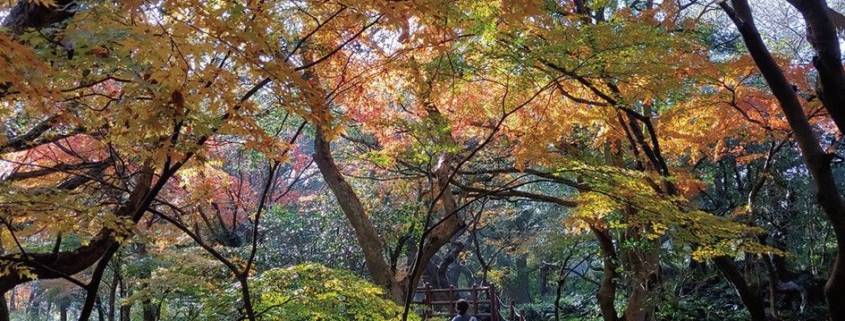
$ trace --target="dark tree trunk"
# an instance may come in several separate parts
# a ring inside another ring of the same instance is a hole
[[[132,305],[130,304],[120,305],[120,321],[131,321],[131,311]]]
[[[748,284],[742,274],[731,259],[727,257],[721,256],[713,259],[714,263],[720,271],[735,289],[741,300],[749,312],[752,321],[767,321],[764,303],[760,297],[759,293],[753,287]]]
[[[393,299],[398,302],[402,302],[405,297],[405,292],[401,285],[397,284],[389,265],[382,254],[383,250],[382,242],[357,195],[341,173],[332,155],[330,142],[325,139],[322,131],[318,129],[314,143],[315,152],[313,157],[324,179],[340,205],[342,210],[354,231],[359,245],[363,251],[368,272],[375,283],[389,290]]]
[[[446,255],[444,255],[443,259],[437,267],[438,287],[444,288],[453,285],[457,285],[457,279],[453,280],[449,280],[449,271],[452,265],[457,261],[458,257],[465,247],[463,243],[458,241],[454,241],[450,250]]]
[[[843,249],[845,249],[845,240],[842,239],[845,234],[845,228],[839,227],[837,234],[837,252],[836,257],[824,290],[832,321],[838,321],[845,320],[845,262],[843,262]]]
[[[531,303],[530,282],[530,277],[527,265],[527,255],[520,255],[516,260],[515,264],[516,274],[514,278],[510,280],[508,290],[514,302],[520,304]]]
[[[325,140],[322,130],[318,128],[315,140],[315,152],[313,157],[326,182],[339,202],[342,210],[355,231],[356,237],[364,253],[366,266],[376,284],[380,285],[389,290],[393,299],[397,302],[403,303],[409,294],[406,289],[415,287],[422,273],[411,273],[398,281],[383,254],[383,245],[358,196],[343,176],[334,160],[332,155],[330,142]],[[457,207],[450,191],[444,191],[439,201],[444,215],[449,215],[433,227],[428,227],[427,233],[419,248],[414,262],[418,267],[425,268],[434,255],[457,234],[466,226],[455,213]],[[436,188],[440,189],[449,187],[445,177],[448,173],[448,165],[435,172],[438,184]]]
[[[648,249],[638,251],[634,255],[644,257],[636,259],[638,262],[629,265],[631,275],[628,281],[630,291],[628,297],[626,308],[624,312],[624,317],[625,321],[651,321],[655,320],[655,300],[652,296],[659,280],[659,273],[656,258],[658,256],[655,250]]]
[[[79,321],[86,321],[89,319],[92,312],[99,297],[98,293],[100,284],[107,265],[113,256],[118,251],[119,244],[113,244],[108,250],[100,261],[96,266],[87,287],[85,300],[81,309],[80,314]]]
[[[3,296],[0,296],[0,321],[9,321],[10,319],[9,311],[5,297],[5,295],[1,295]]]
[[[3,255],[0,259],[19,263],[32,270],[38,280],[62,278],[67,275],[73,275],[82,271],[99,261],[114,247],[118,246],[114,233],[111,229],[103,228],[89,243],[74,250],[63,252],[27,253],[27,260],[23,260],[19,254],[11,254]],[[146,168],[136,177],[137,185],[131,193],[128,202],[116,209],[115,214],[120,217],[125,217],[137,221],[152,201],[152,195],[157,193],[163,185],[163,181],[157,184],[156,191],[151,191],[152,169]],[[0,277],[0,292],[6,292],[15,286],[31,281],[30,277],[23,276],[17,273],[8,273]]]
[[[541,298],[545,298],[548,293],[549,288],[548,285],[549,279],[548,281],[548,276],[550,268],[548,265],[541,262],[539,269],[539,294]]]
[[[603,272],[599,289],[597,293],[597,301],[604,321],[619,321],[620,319],[616,311],[614,302],[616,294],[615,276],[617,265],[617,258],[613,243],[611,238],[607,231],[603,231],[596,228],[591,228],[599,244],[601,252],[603,264]]]
[[[845,72],[841,60],[841,51],[837,32],[830,16],[831,11],[825,0],[788,0],[801,13],[806,23],[807,37],[815,52],[812,62],[818,72],[819,82],[817,93],[831,117],[841,133],[845,134]]]
[[[831,319],[835,321],[845,320],[845,263],[843,258],[845,247],[845,201],[837,189],[837,181],[834,177],[831,167],[832,156],[824,152],[793,87],[767,49],[755,25],[748,0],[732,0],[730,7],[724,2],[720,4],[739,30],[751,56],[779,103],[792,129],[806,165],[814,180],[817,199],[833,229],[837,242],[837,254],[825,287],[825,292]],[[832,115],[836,109],[841,110],[842,106],[828,107]],[[823,0],[805,0],[809,3]]]
[[[132,304],[123,304],[119,306],[120,317],[120,321],[130,321],[131,312]],[[121,276],[119,281],[120,291],[120,297],[125,298],[132,294],[127,287],[124,281]]]
[[[119,260],[115,260],[114,265],[114,269],[112,275],[112,281],[110,285],[107,310],[107,317],[108,321],[115,321],[116,313],[116,301],[118,285],[120,283],[120,279]]]
[[[560,302],[562,298],[562,293],[565,283],[565,278],[561,278],[557,283],[554,307],[554,319],[555,321],[559,321],[560,319]]]
[[[620,251],[622,264],[629,275],[627,281],[629,292],[626,308],[624,312],[624,320],[629,321],[653,321],[655,317],[655,300],[652,296],[659,279],[659,254],[660,248],[659,239],[651,240],[644,237],[638,228],[630,228],[624,233],[622,242],[634,242],[638,244],[645,244],[645,246],[631,249],[624,249]],[[627,216],[632,217],[638,214],[637,210],[629,207],[625,211]]]
[[[145,300],[142,302],[143,314],[143,321],[157,321],[158,316],[157,311],[157,306],[150,300]]]

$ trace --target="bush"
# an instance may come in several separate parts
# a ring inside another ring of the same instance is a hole
[[[342,270],[334,270],[318,264],[309,263],[290,267],[270,270],[261,274],[252,284],[256,298],[255,309],[261,320],[268,321],[282,320],[289,321],[346,321],[350,320],[363,321],[390,321],[401,320],[403,307],[384,297],[384,292],[381,288],[358,277],[351,272]],[[411,315],[408,320],[421,320],[417,315]]]

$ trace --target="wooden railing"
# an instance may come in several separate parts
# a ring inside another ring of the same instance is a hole
[[[413,303],[419,307],[420,315],[426,320],[440,319],[447,320],[457,312],[455,303],[460,299],[466,300],[469,305],[469,314],[476,317],[480,321],[505,321],[500,310],[504,307],[493,286],[475,286],[468,288],[457,288],[453,286],[446,288],[432,288],[430,284],[416,289]],[[523,314],[518,312],[512,302],[508,308],[509,316],[507,320],[514,321],[525,321]]]
[[[431,320],[434,318],[441,318],[445,320],[456,314],[456,309],[455,304],[458,299],[465,299],[469,305],[469,313],[480,320],[503,321],[499,313],[499,301],[497,296],[493,287],[485,286],[474,286],[470,288],[458,288],[451,286],[448,288],[433,288],[429,285],[416,289],[413,303],[421,308],[420,314],[426,320]]]

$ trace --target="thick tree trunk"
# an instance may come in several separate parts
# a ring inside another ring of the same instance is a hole
[[[0,296],[0,321],[9,321],[10,319],[9,311],[5,297],[5,295],[1,295],[3,296]]]
[[[404,273],[404,277],[400,279],[395,276],[383,254],[383,245],[375,229],[357,195],[341,173],[331,154],[330,142],[326,141],[322,130],[318,126],[315,141],[315,152],[313,156],[314,160],[321,172],[325,181],[332,191],[354,231],[359,244],[363,250],[368,271],[375,282],[389,290],[392,298],[397,302],[404,303],[408,294],[406,289],[415,287],[423,273]],[[456,213],[457,207],[452,193],[446,189],[441,194],[439,190],[448,188],[448,175],[449,171],[448,158],[441,156],[440,164],[444,165],[440,167],[434,172],[438,183],[434,192],[441,197],[436,201],[444,216],[437,221],[437,225],[430,228],[424,240],[417,256],[416,265],[420,267],[426,267],[434,255],[458,233],[466,226]]]
[[[549,291],[548,282],[549,282],[548,277],[550,268],[548,265],[541,262],[539,269],[539,282],[538,286],[539,294],[540,298],[545,298]]]
[[[641,230],[637,228],[630,228],[624,232],[622,243],[644,244],[630,249],[624,249],[620,251],[622,264],[628,273],[628,283],[629,293],[626,308],[623,314],[625,321],[653,321],[655,317],[655,300],[652,296],[659,279],[659,258],[660,244],[658,239],[652,240],[642,236]],[[630,219],[639,214],[635,208],[627,207],[624,214]]]
[[[633,251],[626,251],[625,259],[626,269],[631,274],[628,281],[630,291],[624,313],[624,317],[625,321],[650,321],[655,320],[655,300],[652,296],[659,279],[659,249],[656,244],[649,244],[652,248]],[[640,240],[642,243],[646,240]]]
[[[836,257],[824,290],[830,314],[831,320],[836,321],[840,321],[845,320],[845,263],[843,258],[845,246],[843,239],[844,232],[842,227],[837,227],[837,245],[838,247]]]
[[[341,173],[331,154],[331,146],[323,127],[327,124],[316,124],[315,147],[313,158],[325,180],[338,201],[341,208],[354,230],[358,241],[364,253],[366,266],[374,282],[386,288],[395,302],[406,303],[422,274],[418,269],[427,267],[433,256],[459,232],[466,226],[457,214],[457,207],[454,197],[449,189],[449,178],[452,168],[450,155],[444,153],[440,155],[434,173],[435,183],[432,192],[435,196],[432,201],[443,213],[442,217],[430,216],[435,219],[435,226],[424,225],[424,238],[420,241],[418,251],[411,271],[393,271],[383,255],[384,246],[357,195]],[[327,96],[315,74],[305,73],[302,78],[310,88],[303,88],[308,94],[307,99],[316,117],[322,119],[331,119],[329,108],[322,99]],[[431,103],[425,103],[429,116],[438,124],[445,122]],[[448,134],[438,138],[445,141],[452,141]],[[427,98],[427,94],[422,95]]]
[[[45,292],[44,288],[39,286],[38,287],[38,283],[32,284],[28,301],[26,311],[30,318],[34,320],[40,319],[40,308],[42,300],[41,301],[39,297]]]
[[[457,261],[458,257],[465,247],[463,243],[458,241],[451,242],[452,246],[450,250],[447,254],[443,256],[443,259],[437,267],[437,280],[438,287],[446,287],[457,284],[457,280],[449,280],[449,271],[451,266]]]
[[[119,244],[113,244],[103,256],[98,264],[96,265],[86,289],[87,293],[82,307],[80,313],[79,321],[84,321],[89,319],[97,301],[99,300],[99,286],[102,280],[102,277],[109,262],[118,249]]]
[[[96,307],[99,321],[106,321],[106,318],[104,309],[105,309],[103,305],[102,300],[98,297],[96,301]]]
[[[451,164],[452,160],[449,154],[443,153],[438,158],[438,165],[434,172],[435,183],[432,191],[434,207],[434,213],[430,213],[432,222],[426,222],[424,226],[428,232],[421,241],[421,252],[417,253],[415,265],[417,269],[427,266],[436,253],[444,246],[459,235],[466,226],[458,214],[458,207],[450,187],[449,181],[452,168]],[[413,278],[404,281],[415,286],[423,273],[411,270],[408,276]],[[435,123],[443,123],[442,116],[432,107],[428,107],[429,117],[434,119]],[[448,134],[444,134],[443,143],[455,143]],[[442,215],[434,215],[438,210]],[[435,224],[430,227],[428,223]]]
[[[806,23],[807,38],[817,54],[813,57],[813,64],[818,72],[819,82],[817,93],[834,122],[838,128],[840,133],[845,134],[845,70],[842,65],[840,44],[836,29],[830,17],[831,10],[825,0],[788,0],[801,13]]]
[[[143,321],[157,321],[158,316],[157,315],[157,306],[150,300],[145,300],[142,302],[143,316]]]
[[[724,3],[720,4],[739,30],[751,56],[777,99],[792,129],[806,165],[814,180],[818,202],[824,211],[837,239],[837,255],[825,287],[825,291],[831,319],[835,321],[845,320],[845,264],[842,251],[845,250],[845,201],[837,189],[837,181],[833,175],[831,167],[831,156],[823,151],[816,135],[804,112],[803,108],[793,87],[767,49],[755,25],[748,0],[732,0],[732,7]],[[829,107],[830,110],[840,109],[844,106]],[[823,0],[805,0],[810,2]]]
[[[530,290],[530,277],[528,273],[527,258],[527,254],[524,254],[517,257],[515,261],[515,276],[510,280],[508,290],[511,296],[511,299],[516,303],[523,304],[532,302]]]
[[[597,301],[604,321],[619,321],[620,319],[616,311],[614,302],[616,294],[615,278],[617,263],[617,258],[613,243],[607,231],[603,231],[596,228],[591,228],[599,244],[602,256],[603,264],[603,274],[600,283],[600,287],[597,293]]]
[[[132,308],[131,304],[121,304],[119,308],[120,315],[119,320],[122,321],[130,321],[131,312],[131,308]],[[121,298],[125,298],[131,295],[131,291],[126,285],[122,277],[119,279],[120,295]]]
[[[120,305],[120,321],[131,321],[131,311],[132,305],[130,304]]]
[[[383,246],[375,227],[369,219],[367,213],[355,192],[342,175],[332,156],[330,143],[325,139],[323,131],[318,126],[314,141],[315,149],[313,157],[324,179],[336,198],[342,210],[354,231],[359,245],[363,251],[367,270],[375,283],[389,290],[392,298],[398,302],[404,301],[405,293],[403,288],[394,277],[389,265],[383,256]]]
[[[719,270],[732,285],[743,303],[749,311],[752,321],[766,321],[765,306],[763,301],[757,291],[747,283],[741,272],[737,268],[733,261],[729,257],[719,256],[712,260]]]

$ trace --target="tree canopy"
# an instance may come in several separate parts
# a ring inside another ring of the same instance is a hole
[[[0,4],[0,320],[434,320],[454,313],[453,301],[464,297],[481,319],[644,321],[669,320],[845,320],[845,202],[843,136],[845,121],[845,78],[840,45],[845,26],[845,2],[820,0],[749,0],[291,1],[174,1],[16,0]]]

